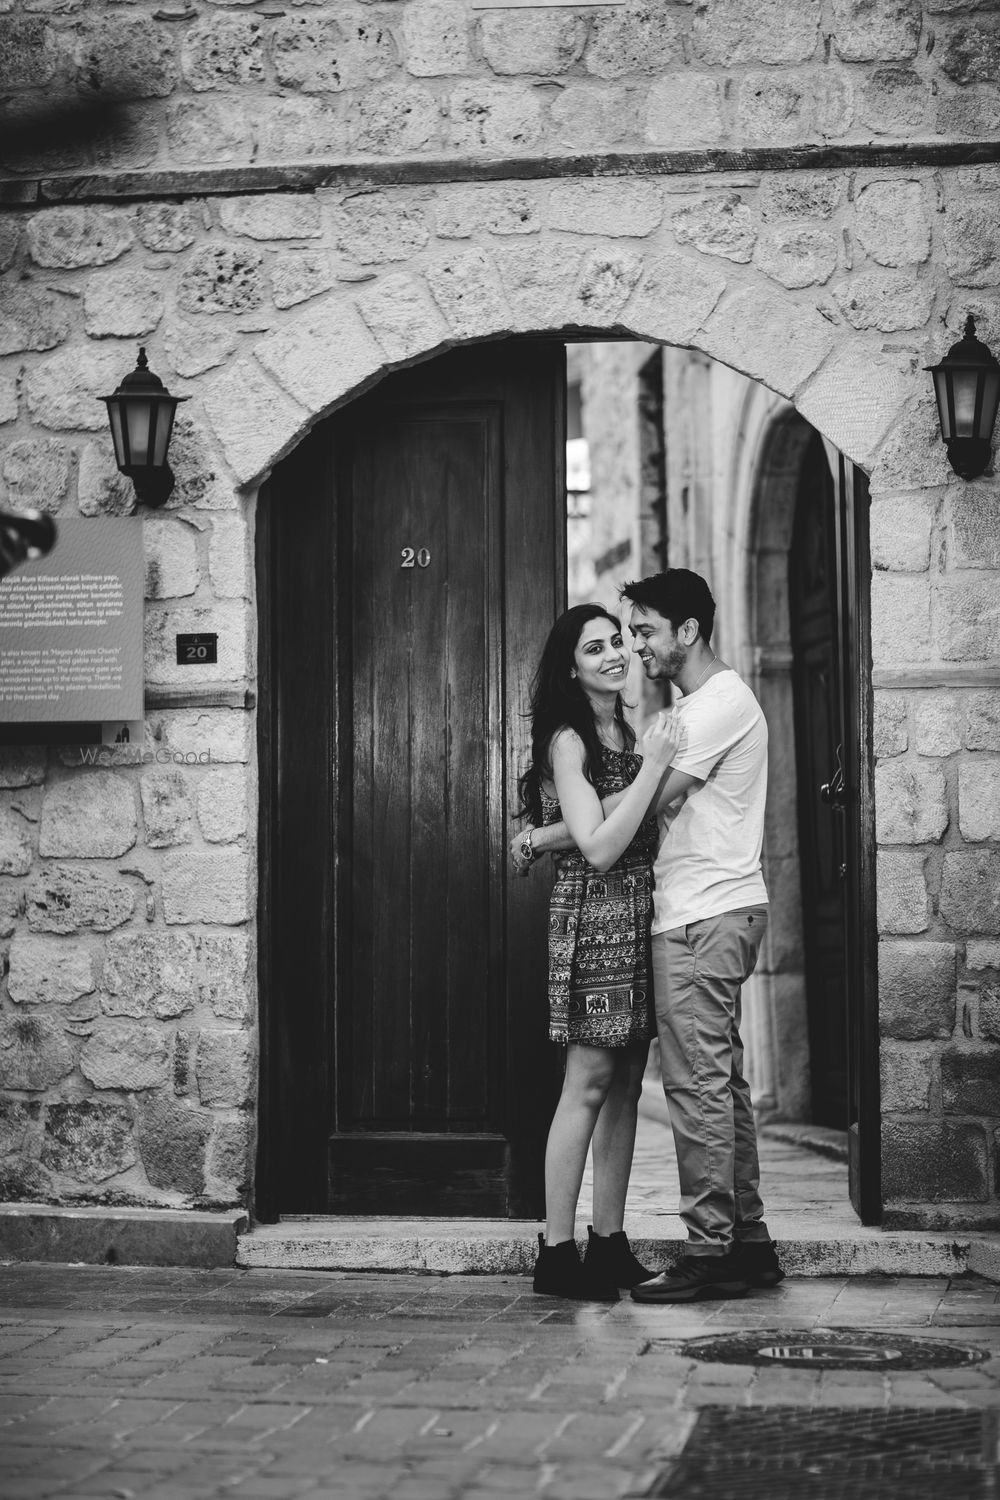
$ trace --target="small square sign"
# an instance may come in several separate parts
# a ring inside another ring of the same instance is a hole
[[[200,633],[196,634],[176,634],[177,665],[205,665],[217,662],[217,633]]]

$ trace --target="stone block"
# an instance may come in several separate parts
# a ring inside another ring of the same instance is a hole
[[[240,1208],[226,1212],[158,1207],[137,1208],[97,1206],[43,1207],[35,1191],[34,1200],[17,1207],[8,1205],[0,1221],[0,1253],[5,1261],[55,1262],[76,1265],[232,1268],[237,1258],[237,1237],[249,1227],[246,1213]]]
[[[175,420],[170,451],[170,460],[175,478],[175,489],[168,502],[167,510],[185,507],[214,511],[234,509],[237,503],[231,480],[224,474],[206,430],[182,409]]]
[[[44,794],[38,852],[45,855],[85,858],[108,858],[123,854],[135,844],[137,833],[135,800],[131,781],[115,772],[96,770],[73,778],[49,784]]]
[[[808,134],[808,121],[811,105],[804,82],[794,77],[773,74],[751,73],[740,78],[737,104],[736,133],[740,143],[794,144]]]
[[[421,207],[400,200],[394,196],[375,193],[364,193],[345,202],[334,220],[338,246],[344,254],[362,265],[381,264],[390,261],[408,260],[428,243],[430,236],[426,215]]]
[[[871,258],[883,266],[910,266],[926,262],[930,252],[930,226],[925,207],[922,184],[912,181],[883,180],[870,183],[860,189],[855,200],[855,232],[858,240]]]
[[[237,339],[234,331],[213,321],[198,320],[192,321],[178,317],[171,317],[163,331],[163,343],[174,370],[183,377],[197,376],[224,363],[236,349]],[[174,463],[174,445],[181,424],[182,412],[175,423],[170,462]]]
[[[871,507],[871,545],[873,568],[900,572],[923,572],[929,567],[931,538],[935,517],[935,503],[920,494],[896,496],[873,500]]]
[[[949,562],[952,567],[1000,568],[1000,517],[995,497],[989,488],[973,487],[963,483],[961,488],[953,487],[948,494]]]
[[[873,328],[883,332],[892,332],[921,328],[927,323],[934,298],[934,285],[914,281],[911,272],[875,269],[860,272],[832,288],[832,295],[840,311],[849,323],[858,330]]]
[[[66,1005],[94,991],[96,985],[92,955],[89,949],[78,942],[21,931],[15,934],[9,953],[8,992],[11,1000],[20,1004],[49,1004]]]
[[[954,478],[941,440],[936,408],[932,393],[928,393],[912,402],[884,440],[872,473],[872,490],[876,493],[889,490],[929,488],[946,484]]]
[[[754,286],[732,291],[720,301],[705,324],[705,333],[699,345],[704,351],[768,386],[781,395],[793,395],[834,349],[835,336],[828,323],[814,310],[783,295]]]
[[[0,88],[5,94],[11,91],[43,86],[52,79],[59,61],[58,35],[42,16],[5,17],[0,20]]]
[[[305,312],[255,345],[254,356],[286,392],[310,412],[319,413],[327,410],[380,371],[383,360],[382,351],[360,317],[345,303]],[[336,360],[331,359],[331,350],[337,350]]]
[[[0,1021],[0,1087],[15,1090],[42,1091],[58,1083],[72,1071],[76,1061],[74,1048],[60,1025],[43,1016],[25,1012]]]
[[[753,256],[754,262],[769,276],[785,287],[796,288],[826,283],[837,267],[838,255],[838,242],[831,232],[804,226],[779,226],[766,232],[758,239]]]
[[[801,392],[796,403],[803,416],[822,427],[823,433],[854,461],[867,467],[885,433],[896,426],[914,382],[907,359],[893,354],[881,356],[849,344],[835,352]]]
[[[118,470],[114,460],[113,448],[105,441],[84,444],[80,451],[77,481],[77,498],[79,511],[86,516],[109,515],[129,515],[135,512],[137,503],[134,487],[130,479]]]
[[[0,787],[9,789],[17,787],[39,785],[44,781],[46,773],[46,751],[37,747],[0,746]]]
[[[160,278],[152,273],[131,269],[112,272],[98,272],[90,278],[84,291],[84,326],[91,338],[135,338],[153,331],[163,316],[163,297]]]
[[[614,144],[642,136],[645,126],[644,100],[640,90],[589,81],[578,82],[568,79],[551,103],[549,111],[550,140],[576,152],[607,149]],[[687,129],[696,129],[694,122],[687,121]]]
[[[255,1092],[256,1072],[256,1058],[253,1040],[246,1032],[233,1030],[211,1031],[203,1030],[199,1035],[195,1068],[199,1097],[201,1104],[219,1107],[240,1107],[251,1102]]]
[[[57,864],[49,866],[32,880],[26,891],[26,914],[29,930],[68,933],[86,929],[108,932],[128,921],[135,909],[135,896],[132,887],[123,881],[115,881],[97,872],[75,866]]]
[[[878,966],[879,1021],[881,1034],[896,1040],[914,1040],[951,1037],[955,1027],[957,1002],[956,951],[954,944],[940,942],[883,940],[878,945]]]
[[[278,193],[269,195],[223,198],[218,207],[220,227],[230,235],[241,235],[257,240],[279,240],[317,237],[321,233],[319,204],[313,196],[291,193]]]
[[[883,1113],[926,1111],[930,1108],[930,1096],[935,1077],[936,1053],[928,1049],[883,1044],[880,1050],[880,1075],[881,1109]]]
[[[989,1197],[987,1142],[981,1126],[943,1121],[916,1122],[891,1120],[882,1123],[882,1193],[885,1202],[983,1202]]]
[[[762,180],[758,194],[758,210],[765,223],[783,219],[798,220],[814,219],[829,220],[840,205],[845,189],[844,177],[836,174],[796,172],[775,174]]]
[[[259,251],[246,246],[208,245],[194,253],[177,286],[178,306],[190,313],[245,313],[259,308],[264,300],[263,256]]]
[[[426,77],[467,74],[473,70],[469,46],[469,14],[465,0],[411,0],[403,12],[402,36],[404,43],[406,68],[413,76]]]
[[[936,594],[936,617],[938,648],[944,661],[989,660],[1000,654],[1000,615],[996,603],[996,577],[953,574],[944,576],[939,582]]]
[[[544,256],[539,254],[534,244],[502,246],[495,255],[510,312],[510,326],[515,331],[547,330],[556,324],[568,321],[570,301],[582,260],[582,252],[568,246],[561,246],[558,256]]]
[[[1000,112],[1000,88],[995,84],[966,85],[954,93],[940,93],[937,98],[935,128],[939,134],[960,137],[989,138],[995,133],[997,117]]]
[[[916,0],[866,0],[833,0],[834,42],[836,54],[846,61],[894,61],[911,59],[916,55],[921,33],[921,6]]]
[[[1000,984],[983,984],[979,991],[978,1018],[978,1035],[985,1040],[1000,1042]],[[991,967],[1000,969],[1000,945],[993,945],[996,951],[990,954],[992,961]],[[969,949],[987,946],[968,944]],[[967,956],[968,967],[973,967],[972,959]]]
[[[303,428],[305,414],[301,405],[292,401],[251,357],[245,355],[214,379],[204,395],[204,408],[212,429],[240,483],[246,484],[256,479],[296,442]]]
[[[108,1016],[165,1019],[176,1017],[192,1009],[198,996],[195,972],[196,952],[193,938],[183,933],[130,933],[110,936],[106,944],[102,983],[105,992],[101,1007]]]
[[[13,509],[37,508],[50,513],[57,513],[67,492],[71,469],[71,454],[65,444],[55,439],[24,438],[10,444],[0,457],[0,473],[7,489],[7,504]]]
[[[434,207],[436,235],[441,239],[469,239],[484,230],[495,235],[521,235],[537,233],[542,227],[541,207],[538,194],[532,186],[455,185],[439,196]]]
[[[25,379],[25,391],[28,410],[37,425],[54,430],[107,431],[107,410],[97,397],[109,394],[116,388],[127,369],[123,367],[121,348],[75,348],[59,351],[31,369]]]
[[[70,323],[66,301],[53,293],[26,283],[0,285],[0,355],[47,350],[57,347],[69,335]]]
[[[953,695],[937,689],[917,700],[914,712],[914,733],[915,749],[919,755],[940,757],[950,755],[961,748],[963,719],[960,701]]]
[[[970,694],[966,702],[965,741],[966,747],[971,750],[989,750],[1000,751],[1000,690],[988,690]]]
[[[902,934],[925,932],[929,928],[928,899],[924,871],[926,856],[922,854],[880,851],[877,860],[877,924],[879,933]]]
[[[214,595],[221,598],[248,598],[251,593],[251,566],[247,525],[241,514],[214,516],[209,542],[209,571]]]
[[[893,66],[875,68],[862,89],[858,112],[861,122],[880,134],[905,136],[926,124],[929,108],[933,97],[930,82],[913,68]]]
[[[992,968],[1000,970],[1000,942],[994,941],[969,941],[966,946],[966,965],[968,969],[979,970]]]
[[[459,86],[447,97],[445,124],[446,143],[452,149],[461,152],[511,154],[528,151],[539,145],[543,132],[542,104],[537,92],[521,84],[476,82]]]
[[[510,323],[510,315],[495,262],[482,250],[462,246],[433,258],[427,269],[427,280],[434,298],[454,332],[462,338],[506,330]]]
[[[185,80],[197,93],[228,85],[240,87],[262,82],[265,78],[263,23],[256,17],[215,15],[187,28],[184,33],[181,54],[181,66]]]
[[[21,225],[15,221],[0,222],[0,271],[5,271],[9,269],[16,259],[22,240]]]
[[[53,269],[68,269],[105,264],[117,259],[134,244],[135,236],[133,216],[130,211],[100,207],[71,205],[43,210],[29,218],[26,228],[27,245],[30,257],[37,265]]]
[[[938,767],[906,761],[896,760],[875,768],[876,836],[880,845],[938,842],[948,827],[949,815],[944,774]]]
[[[251,963],[255,952],[246,932],[228,932],[223,934],[206,935],[198,939],[199,991],[202,1002],[210,1005],[214,1014],[221,1019],[249,1023],[253,1013],[253,1001]]]
[[[296,251],[275,257],[270,266],[270,277],[273,301],[278,308],[285,309],[310,299],[330,289],[333,284],[333,278],[328,251],[317,250],[312,252]]]
[[[171,1096],[159,1094],[147,1097],[139,1105],[139,1146],[142,1163],[151,1186],[192,1196],[202,1195],[205,1184],[205,1153],[212,1126],[211,1118],[204,1112],[176,1102]]]
[[[179,851],[168,854],[164,861],[162,886],[165,921],[170,924],[202,923],[234,926],[250,919],[252,912],[250,893],[250,866],[247,851],[239,847],[226,847],[207,852],[195,851]]]
[[[667,68],[685,61],[683,37],[684,22],[671,8],[651,1],[616,10],[598,10],[593,16],[584,60],[587,71],[598,78],[613,79],[646,73],[660,74]]]
[[[86,17],[76,26],[72,50],[79,83],[87,90],[105,99],[130,99],[165,97],[173,91],[179,78],[174,55],[174,40],[168,29],[147,16],[129,16],[118,14]]]
[[[243,163],[253,152],[254,121],[241,101],[227,97],[205,97],[196,96],[182,98],[171,104],[166,115],[167,137],[171,158],[182,164],[225,163]]]
[[[968,760],[959,765],[959,826],[964,840],[975,842],[1000,839],[1000,759],[993,757],[978,757]]]
[[[709,76],[675,72],[657,77],[648,94],[645,130],[645,139],[654,144],[691,148],[716,145],[724,138],[723,89],[719,80]]]
[[[405,155],[422,152],[438,145],[442,134],[441,106],[436,96],[422,86],[414,85],[385,84],[378,88],[363,91],[352,102],[347,115],[347,138],[352,151],[377,155]],[[467,135],[475,137],[472,117],[463,124]]]
[[[25,1152],[28,1148],[30,1139],[41,1116],[41,1105],[39,1101],[18,1101],[11,1099],[0,1099],[0,1157]]]
[[[930,591],[927,577],[877,573],[872,577],[872,659],[875,666],[882,667],[930,660]]]
[[[690,244],[704,253],[718,256],[741,263],[750,262],[756,239],[749,206],[739,193],[727,192],[709,196],[674,213],[671,218],[671,226],[678,244]]]
[[[625,325],[642,338],[683,346],[694,342],[697,332],[711,313],[725,290],[725,277],[721,270],[688,257],[667,252],[646,258],[643,275],[627,306],[624,317]]]
[[[1000,1048],[979,1046],[947,1049],[941,1056],[942,1102],[945,1114],[988,1115],[1000,1115]]]
[[[582,327],[607,328],[617,324],[624,308],[642,273],[642,258],[632,251],[609,252],[595,251],[585,257],[570,305],[570,322]]]
[[[248,676],[249,621],[246,606],[243,600],[218,600],[210,607],[185,607],[173,602],[166,604],[148,602],[145,614],[145,662],[147,682],[175,686],[199,680],[235,684],[244,684]],[[214,630],[218,635],[218,663],[197,667],[177,663],[175,639],[177,633],[201,633]]]
[[[199,757],[208,756],[212,763],[245,763],[249,761],[253,720],[243,709],[196,709],[192,710],[167,710],[147,719],[147,730],[160,753],[182,762],[199,763]]]
[[[252,1115],[242,1110],[234,1119],[218,1122],[209,1148],[207,1168],[208,1175],[223,1201],[242,1201],[249,1190],[251,1184],[254,1139]]]
[[[740,0],[694,0],[692,43],[693,56],[700,62],[728,67],[749,62],[785,64],[804,61],[813,56],[819,43],[820,0],[805,0],[791,8],[781,0],[761,0],[750,9]]]
[[[946,266],[952,282],[960,286],[979,288],[995,287],[1000,280],[1000,194],[981,194],[977,196],[949,201],[944,224],[944,238]]]
[[[1000,864],[994,850],[945,852],[940,905],[941,915],[957,933],[1000,935]]]
[[[387,27],[365,23],[350,25],[331,16],[299,14],[279,21],[272,31],[269,50],[278,83],[313,93],[336,93],[346,89],[357,89],[383,78],[395,69],[398,56],[392,33]]]
[[[212,843],[230,843],[247,833],[246,777],[240,768],[224,768],[209,773],[200,783],[197,800],[197,812],[199,825],[206,841]]]
[[[143,542],[145,557],[145,598],[158,599],[192,595],[200,582],[196,538],[190,528],[175,520],[146,517],[143,523]]]
[[[564,73],[581,57],[588,33],[588,20],[576,13],[529,10],[512,14],[486,12],[479,22],[480,49],[487,64],[497,75],[517,77],[524,75],[552,76]]]
[[[644,237],[657,227],[662,218],[663,208],[661,189],[652,182],[624,178],[593,183],[576,181],[559,184],[551,189],[547,216],[551,228],[573,233],[596,234],[608,237]]]
[[[98,1022],[83,1048],[80,1058],[80,1071],[98,1089],[118,1089],[134,1092],[162,1086],[169,1079],[172,1039],[161,1028],[129,1019]]]
[[[41,1161],[50,1170],[81,1182],[97,1183],[118,1175],[134,1165],[136,1158],[133,1136],[132,1112],[127,1104],[84,1100],[76,1103],[53,1104],[48,1107]]]
[[[17,421],[18,411],[18,383],[15,375],[0,375],[0,425],[5,425]]]
[[[874,694],[873,737],[874,754],[878,760],[901,754],[908,748],[907,703],[905,695],[877,689]]]
[[[0,938],[7,938],[12,936],[18,926],[21,915],[21,882],[17,878],[6,881],[0,880]]]
[[[361,292],[357,299],[357,308],[390,362],[402,361],[435,348],[446,340],[448,329],[424,282],[404,273],[384,277]]]
[[[954,82],[962,85],[1000,81],[1000,32],[995,25],[973,24],[965,17],[962,23],[948,33],[945,39],[940,64],[942,72]]]
[[[143,773],[140,782],[144,828],[144,842],[148,848],[167,848],[189,843],[192,837],[192,806],[188,795],[186,779],[180,770],[158,770]]]
[[[33,858],[31,823],[19,809],[8,805],[0,805],[0,874],[24,875],[30,870]]]
[[[196,239],[199,226],[194,207],[188,204],[178,204],[150,202],[138,204],[136,211],[135,229],[140,242],[146,249],[159,253],[175,253],[188,248]]]

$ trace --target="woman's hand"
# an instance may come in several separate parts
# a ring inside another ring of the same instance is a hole
[[[534,825],[527,823],[522,830],[515,834],[511,839],[509,847],[514,869],[518,876],[527,876],[535,860],[526,860],[522,852],[522,844],[526,837],[534,831]]]
[[[665,771],[670,765],[680,745],[681,732],[676,708],[659,712],[642,737],[642,752],[644,761],[648,761],[658,770]]]

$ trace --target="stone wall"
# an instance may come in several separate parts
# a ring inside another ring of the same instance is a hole
[[[144,341],[154,370],[186,396],[171,456],[179,484],[165,512],[146,515],[148,742],[165,753],[211,753],[213,762],[84,767],[68,753],[5,752],[0,830],[0,911],[10,970],[0,998],[0,1081],[9,1092],[2,1141],[9,1194],[34,1197],[225,1203],[247,1192],[255,1090],[253,713],[255,612],[250,554],[255,485],[312,425],[388,370],[464,341],[527,331],[590,328],[694,347],[765,383],[873,475],[874,663],[879,715],[879,837],[888,1194],[901,1213],[995,1218],[1000,867],[996,821],[1000,706],[996,480],[955,481],[944,461],[923,366],[941,356],[971,308],[992,347],[1000,347],[1000,152],[984,140],[997,118],[1000,46],[994,5],[704,0],[689,4],[478,13],[456,0],[304,6],[82,7],[7,6],[0,18],[0,90],[6,122],[28,119],[45,103],[122,94],[127,130],[32,148],[33,130],[5,134],[0,247],[0,503],[95,516],[129,511],[132,489],[115,474],[100,395],[114,388]],[[174,631],[218,630],[219,667],[179,669],[171,658]]]

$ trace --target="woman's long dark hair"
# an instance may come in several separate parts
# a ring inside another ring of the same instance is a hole
[[[534,826],[542,823],[541,781],[551,778],[551,741],[559,730],[569,727],[579,735],[585,749],[584,772],[589,780],[593,780],[592,767],[600,762],[602,749],[591,705],[577,678],[571,676],[575,651],[585,626],[594,619],[608,619],[620,633],[621,622],[600,604],[590,603],[572,607],[558,618],[550,631],[531,687],[530,704],[532,750],[530,765],[518,782],[522,804],[518,815],[529,817]],[[622,727],[627,747],[634,745],[634,735],[624,716],[620,693],[615,704],[615,719]]]

